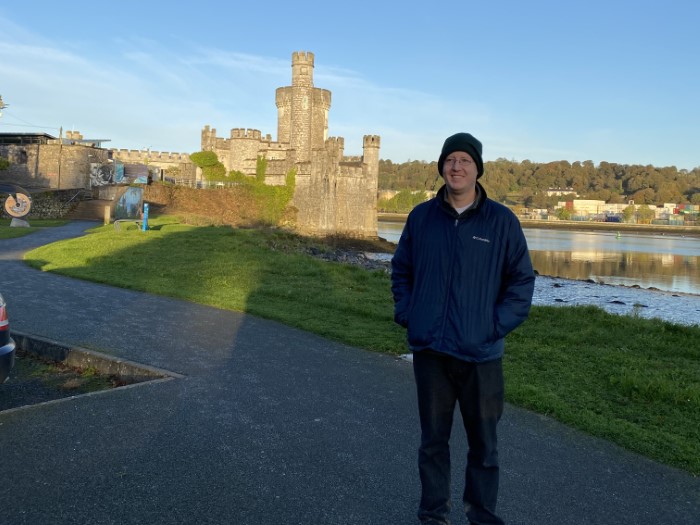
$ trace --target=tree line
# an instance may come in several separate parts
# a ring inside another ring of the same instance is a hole
[[[571,198],[600,200],[611,203],[623,203],[632,200],[637,204],[661,204],[666,203],[689,204],[700,204],[700,166],[690,170],[678,169],[674,166],[660,168],[649,165],[631,165],[602,162],[597,166],[590,160],[579,162],[557,161],[546,163],[535,163],[528,160],[518,162],[500,159],[484,162],[484,176],[479,180],[491,198],[509,205],[521,205],[533,208],[552,208],[557,202]],[[414,161],[395,163],[389,160],[379,160],[379,190],[392,190],[429,191],[438,189],[442,184],[442,179],[438,176],[437,162]],[[568,195],[547,195],[549,189],[571,190]]]

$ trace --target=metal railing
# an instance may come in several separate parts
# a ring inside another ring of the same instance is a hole
[[[82,194],[86,194],[90,196],[92,199],[92,192],[87,190],[81,189],[80,189],[67,201],[64,204],[64,206],[67,206],[75,199]]]
[[[189,179],[177,179],[166,177],[163,182],[191,188],[202,189],[219,189],[235,187],[240,185],[240,183],[231,181],[209,181],[201,180],[197,181]]]

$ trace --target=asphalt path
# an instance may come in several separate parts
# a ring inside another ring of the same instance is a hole
[[[78,236],[95,223],[74,221],[67,226],[43,230],[18,239],[0,240],[0,289],[8,302],[12,329],[176,372],[185,376],[0,413],[0,524],[246,524],[267,525],[306,524],[414,524],[419,490],[416,462],[419,435],[411,364],[403,360],[350,347],[267,320],[171,299],[77,280],[33,270],[20,261],[25,250],[63,238]],[[542,416],[507,405],[500,428],[501,488],[499,511],[509,524],[596,524],[637,525],[642,523],[692,525],[700,523],[700,479],[649,460],[566,427]],[[465,441],[457,412],[453,440],[453,523],[466,523],[460,509]]]

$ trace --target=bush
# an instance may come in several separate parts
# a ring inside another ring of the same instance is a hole
[[[380,199],[377,204],[378,210],[382,212],[395,213],[408,213],[417,205],[427,200],[428,197],[425,191],[419,191],[415,192],[410,190],[403,190],[390,199]]]
[[[215,152],[211,151],[202,151],[190,154],[190,158],[198,167],[202,168],[214,166],[220,163],[217,156]]]

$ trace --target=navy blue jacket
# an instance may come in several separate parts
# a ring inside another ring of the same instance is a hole
[[[526,319],[530,310],[535,278],[525,238],[517,217],[506,207],[487,198],[485,190],[479,185],[476,205],[459,215],[444,199],[445,186],[441,188],[436,197],[415,207],[409,215],[392,260],[392,289],[395,305],[395,321],[407,329],[409,347],[414,351],[430,349],[472,362],[490,361],[502,357],[504,349],[504,337]]]

